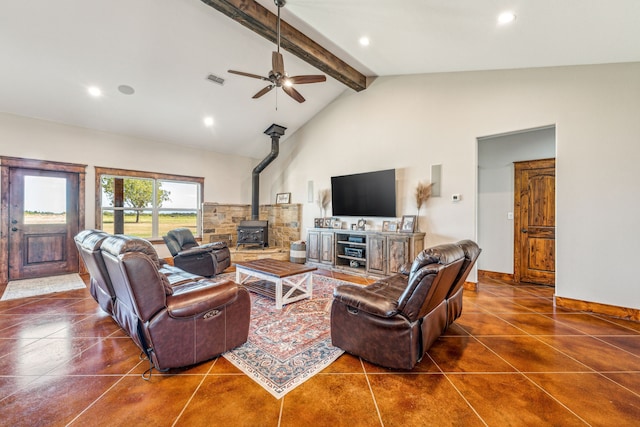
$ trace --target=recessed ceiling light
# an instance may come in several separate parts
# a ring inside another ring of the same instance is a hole
[[[498,17],[498,23],[501,25],[511,23],[516,20],[516,16],[513,12],[509,11],[506,11],[501,13]]]
[[[134,88],[128,85],[122,85],[118,86],[118,91],[123,94],[127,95],[131,95],[135,93],[135,92]]]
[[[99,97],[103,94],[102,93],[101,89],[95,86],[92,86],[87,89],[89,94],[94,97]]]
[[[370,39],[368,37],[364,36],[359,39],[360,46],[369,46],[370,42]]]
[[[211,127],[214,125],[214,121],[213,117],[208,116],[210,117],[205,117],[203,121],[206,127]]]

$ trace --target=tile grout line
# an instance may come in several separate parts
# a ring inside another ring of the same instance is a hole
[[[371,396],[380,422],[381,427],[384,427],[384,423],[382,419],[380,411],[375,396],[375,394],[370,383],[366,368],[365,367],[362,358],[359,357],[359,360],[364,373]]]
[[[449,383],[469,407],[476,415],[483,424],[488,427],[488,425],[486,422],[464,395],[455,385],[448,376],[442,369],[439,365],[431,356],[428,352],[426,354],[432,362],[437,367],[440,372],[440,374],[444,376]],[[472,335],[471,338],[476,339]],[[463,372],[461,373],[467,374],[467,372]]]
[[[282,396],[280,404],[280,408],[277,426],[280,427],[281,425],[284,408],[284,403],[286,396],[285,394],[284,396]]]
[[[516,370],[516,372],[523,376],[528,381],[547,395],[565,409],[587,425],[591,425],[547,390],[537,383],[524,372],[518,369],[495,352],[494,353]],[[497,318],[511,326],[523,332],[527,336],[536,340],[549,347],[579,364],[589,369],[592,372],[584,372],[586,373],[599,373],[594,369],[542,340],[537,336],[526,331],[512,324],[512,323],[496,314]],[[493,352],[487,345],[473,336],[478,341],[488,349]],[[540,372],[540,374],[550,374],[550,372]],[[570,372],[559,372],[555,374],[568,373]],[[539,372],[528,372],[537,374]],[[583,331],[577,330],[581,332]]]
[[[130,375],[133,370],[137,368],[140,364],[144,362],[144,360],[140,360],[137,364],[132,367],[128,372],[120,377],[120,379],[113,384],[85,408],[80,412],[70,421],[65,425],[68,427],[73,423],[82,415],[86,412],[92,407],[109,392],[117,385]]]
[[[474,339],[514,369],[516,373],[520,375],[530,382],[553,400],[563,407],[569,412],[585,423],[587,425],[591,425],[560,401],[560,400],[551,394],[551,393],[535,382],[522,371],[518,369],[483,342],[475,337],[476,336],[469,333],[465,328],[460,325],[458,325]],[[533,338],[550,347],[586,367],[592,369],[588,366],[574,359],[546,343],[535,336],[513,325],[506,320],[498,316],[495,316],[511,326],[523,331],[525,335]],[[445,373],[445,375],[450,383],[451,381]],[[451,385],[457,390],[459,390],[453,384]],[[543,372],[543,374],[549,374],[549,372]],[[512,335],[516,337],[520,335]],[[466,400],[467,399],[462,396]]]
[[[27,384],[25,384],[23,388],[19,388],[15,390],[11,393],[1,399],[0,401],[4,401],[6,399],[19,392],[24,388],[28,387],[30,384],[39,379],[47,376],[51,376],[50,373],[58,369],[65,364],[70,362],[79,357],[85,352],[90,349],[96,346],[102,342],[107,338],[104,337],[85,337],[88,338],[100,338],[96,342],[84,349],[77,355],[54,366],[46,372],[32,376],[35,378]],[[57,340],[61,340],[65,338],[47,338],[50,336],[59,332],[65,328],[63,328],[44,337],[34,338],[35,341],[27,345],[29,346],[34,345],[42,340],[50,339]]]
[[[186,409],[193,399],[201,387],[203,383],[211,371],[218,361],[220,356],[218,356],[204,375],[202,375],[202,379],[185,404],[180,412],[176,417],[176,418],[172,424],[172,427],[176,425],[176,424],[184,413]]]
[[[544,393],[563,407],[577,418],[586,424],[586,425],[591,426],[591,424],[585,420],[576,413],[562,402],[543,387],[537,383],[525,373],[521,372],[521,375],[525,378]],[[542,373],[534,372],[534,374],[549,374],[544,372]],[[559,372],[558,374],[563,374],[563,372]],[[592,375],[594,373],[587,373]],[[565,374],[569,372],[564,372]],[[583,374],[587,374],[586,372]]]

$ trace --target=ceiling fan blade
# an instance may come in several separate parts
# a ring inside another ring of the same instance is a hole
[[[282,88],[285,92],[286,93],[298,102],[301,103],[305,102],[305,98],[295,89],[294,88],[289,86],[283,85]]]
[[[234,70],[228,70],[229,73],[235,74],[247,77],[259,79],[267,81],[271,81],[267,78],[259,75],[243,72]]]
[[[324,75],[299,75],[301,76],[297,76],[289,77],[288,80],[293,84],[307,84],[312,83],[325,82],[326,80],[326,76]]]
[[[272,51],[272,71],[276,74],[280,74],[280,76],[284,76],[285,72],[284,71],[284,63],[282,54],[278,52],[274,51],[273,53]]]
[[[267,86],[255,94],[255,95],[251,98],[256,99],[262,96],[271,90],[276,86],[274,85],[269,85]]]

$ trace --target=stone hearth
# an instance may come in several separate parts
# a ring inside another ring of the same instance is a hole
[[[241,248],[230,247],[230,252],[232,263],[239,262],[250,261],[258,259],[271,258],[286,261],[290,261],[290,248],[274,248],[270,247],[266,248],[258,248],[254,249],[239,247]]]

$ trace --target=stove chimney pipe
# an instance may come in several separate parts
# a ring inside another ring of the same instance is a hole
[[[259,220],[259,174],[279,155],[279,140],[282,135],[284,135],[286,128],[276,124],[272,124],[264,133],[271,136],[271,141],[272,145],[271,152],[253,169],[252,176],[252,201],[251,210],[252,220]]]

